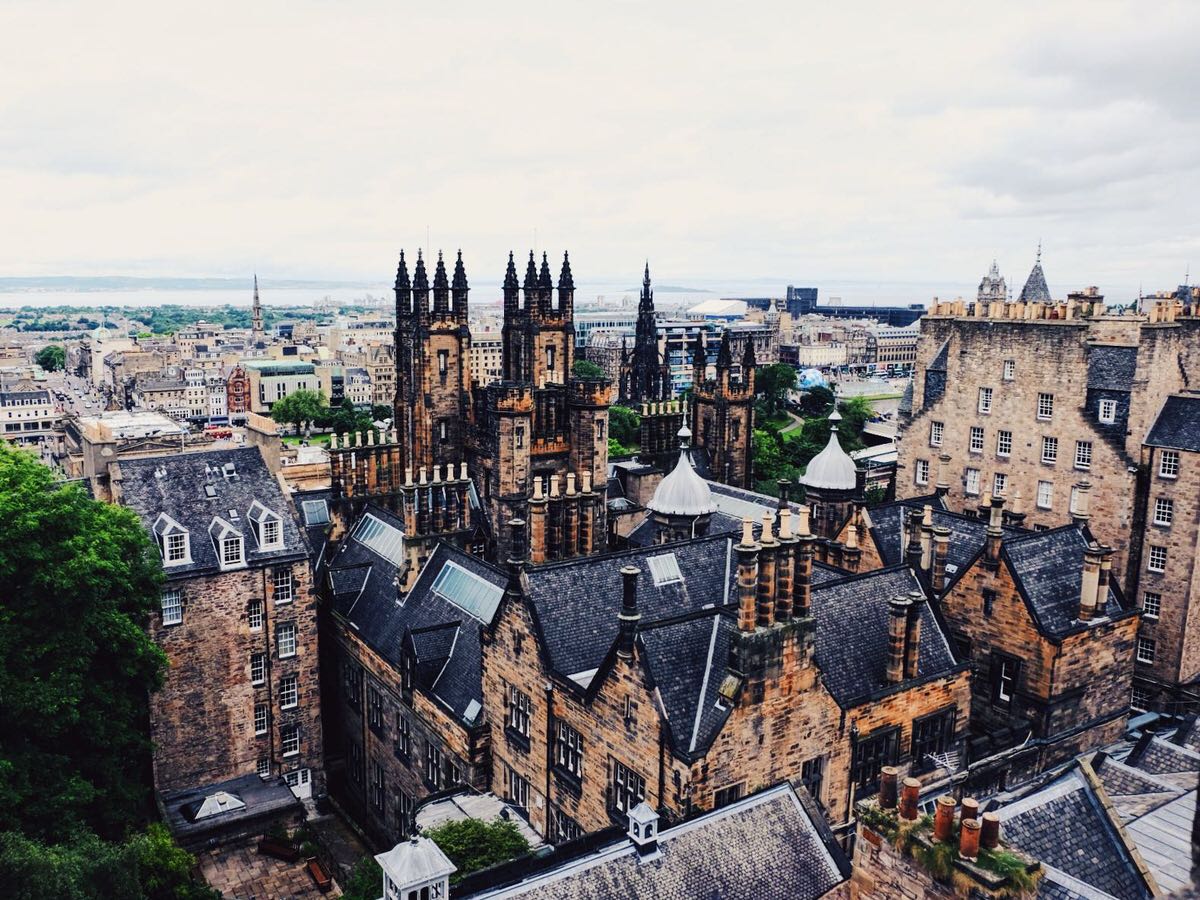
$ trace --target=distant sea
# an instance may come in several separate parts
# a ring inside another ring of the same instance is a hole
[[[252,295],[251,290],[223,287],[202,289],[154,288],[107,290],[38,289],[0,290],[0,308],[70,306],[109,306],[140,307],[160,305],[205,306],[250,306]],[[821,305],[839,297],[844,305],[906,305],[912,303],[927,305],[932,297],[973,296],[975,288],[971,285],[799,280],[791,284],[818,287]],[[390,308],[395,299],[390,286],[292,286],[273,288],[265,281],[260,284],[260,297],[265,306],[307,306],[376,305],[382,309]],[[741,297],[785,297],[787,282],[699,282],[682,287],[655,289],[655,305],[662,310],[686,308],[706,300]],[[576,292],[576,308],[636,308],[639,288],[622,283],[580,285]],[[500,303],[500,284],[472,284],[471,303],[477,309]]]

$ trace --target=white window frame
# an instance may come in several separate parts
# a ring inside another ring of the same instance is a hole
[[[1052,508],[1053,503],[1054,483],[1047,481],[1039,481],[1037,487],[1036,504],[1039,509],[1048,510]]]
[[[1007,457],[1011,455],[1013,442],[1013,436],[1011,431],[1003,430],[999,430],[997,433],[996,452],[997,456]]]
[[[944,423],[939,421],[931,421],[930,434],[929,442],[930,446],[938,447],[942,446],[944,431]]]
[[[271,778],[271,764],[269,758],[261,757],[256,761],[256,774],[258,774],[260,778],[267,779]]]
[[[266,654],[260,653],[253,653],[250,658],[250,683],[255,686],[265,684],[266,679],[267,659]]]
[[[280,744],[283,758],[287,758],[299,755],[300,749],[300,740],[299,727],[296,725],[281,726],[280,733]]]
[[[1090,470],[1093,458],[1093,443],[1090,441],[1077,440],[1075,444],[1074,468],[1081,470]]]
[[[1007,486],[1008,477],[1006,473],[996,472],[993,477],[993,496],[1000,497],[1004,496]]]
[[[977,411],[982,414],[990,414],[992,408],[993,394],[993,389],[990,387],[979,387]]]
[[[266,704],[255,704],[254,711],[254,732],[256,736],[266,735],[269,730],[269,710]]]
[[[251,505],[247,515],[253,525],[258,546],[260,550],[274,550],[283,549],[283,536],[282,517],[256,499]],[[273,534],[268,534],[269,529]]]
[[[1177,479],[1180,468],[1180,453],[1176,450],[1163,450],[1160,455],[1159,462],[1159,477],[1166,479]]]
[[[163,626],[172,626],[182,624],[183,620],[183,602],[182,591],[177,588],[168,588],[163,590],[161,597],[161,617]]]
[[[1006,359],[1003,363],[1003,379],[1007,381],[1015,380],[1015,360],[1011,359]]]
[[[276,629],[276,648],[278,657],[282,659],[294,657],[297,653],[298,641],[297,628],[295,623],[288,622],[279,624]]]
[[[1047,421],[1052,419],[1053,415],[1054,399],[1054,395],[1050,393],[1039,393],[1037,400],[1036,416],[1038,420]]]
[[[1058,457],[1058,438],[1053,436],[1043,436],[1041,450],[1041,463],[1048,465],[1056,465]]]
[[[965,485],[964,490],[967,495],[972,496],[977,496],[980,494],[981,482],[981,474],[980,470],[973,468],[967,468],[965,472]]]
[[[1161,610],[1161,600],[1162,596],[1159,592],[1144,591],[1143,596],[1142,610],[1144,618],[1157,620],[1160,616]]]
[[[247,609],[247,620],[249,629],[253,631],[258,631],[262,629],[264,625],[264,606],[263,601],[256,599],[252,599],[249,603]]]
[[[1147,571],[1155,573],[1161,573],[1165,572],[1168,555],[1167,547],[1162,545],[1151,545],[1147,555]]]
[[[983,453],[985,444],[985,431],[983,427],[979,426],[971,426],[969,433],[969,451],[973,453]]]
[[[1136,686],[1132,686],[1130,705],[1131,709],[1138,712],[1145,712],[1149,710],[1150,705],[1150,698],[1148,692],[1143,688]]]
[[[922,459],[917,459],[915,467],[915,483],[919,485],[926,485],[929,481],[930,464],[928,460]]]
[[[1156,497],[1154,503],[1153,524],[1160,526],[1169,527],[1173,524],[1174,510],[1173,500],[1165,497]]]
[[[1111,424],[1115,423],[1116,413],[1116,401],[1112,399],[1100,398],[1098,406],[1098,421],[1103,424]]]
[[[280,680],[279,695],[280,708],[285,710],[298,707],[298,675],[293,674],[285,676]],[[290,702],[287,701],[290,696]]]
[[[276,606],[292,604],[294,597],[295,580],[291,567],[281,567],[274,570],[272,577],[272,583],[273,599]]]
[[[1137,640],[1136,649],[1136,659],[1138,663],[1153,664],[1156,653],[1156,642],[1152,639],[1138,636]]]

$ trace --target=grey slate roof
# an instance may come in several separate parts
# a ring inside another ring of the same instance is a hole
[[[1191,852],[1191,830],[1197,807],[1197,791],[1193,790],[1162,805],[1125,825],[1128,835],[1133,839],[1160,888],[1167,893],[1175,893],[1192,884],[1190,872]]]
[[[215,516],[228,520],[244,534],[245,557],[250,567],[307,557],[308,549],[297,522],[292,504],[268,469],[257,447],[229,449],[121,460],[121,503],[136,512],[149,532],[161,513],[165,513],[189,531],[192,563],[166,567],[168,577],[191,576],[219,571],[217,552],[208,530]],[[259,550],[248,513],[255,500],[281,517],[283,549]],[[233,477],[225,477],[225,466],[233,465]],[[230,510],[236,511],[237,519],[233,520]]]
[[[789,785],[783,784],[659,833],[659,857],[640,861],[636,850],[628,839],[568,861],[513,886],[471,894],[471,898],[525,898],[535,900],[717,900],[814,900],[829,893],[848,878],[848,867],[836,845],[821,830]]]
[[[1071,877],[1122,900],[1150,897],[1149,889],[1140,877],[1127,848],[1105,813],[1099,799],[1077,767],[1072,767],[1049,784],[997,810],[1001,819],[1003,840]]]
[[[919,581],[908,567],[896,567],[840,579],[824,580],[814,584],[812,599],[816,624],[816,661],[826,686],[842,709],[848,708],[890,687],[886,679],[888,652],[888,601],[893,597],[921,590]],[[930,604],[925,603],[921,613],[920,651],[918,658],[918,680],[950,674],[957,664]]]
[[[1137,347],[1099,344],[1089,346],[1087,388],[1131,392],[1137,361]]]
[[[387,661],[399,670],[403,641],[409,640],[416,659],[415,679],[418,685],[444,704],[459,719],[468,725],[474,725],[482,699],[480,633],[485,624],[431,588],[444,566],[451,563],[502,589],[507,580],[507,574],[449,545],[439,542],[409,593],[400,599],[395,585],[399,572],[395,564],[372,548],[355,540],[353,527],[329,563],[329,573],[334,589],[333,609],[353,624],[361,638]],[[368,506],[365,511],[393,528],[403,529],[402,522],[382,508]]]
[[[1145,442],[1147,445],[1191,451],[1200,451],[1200,396],[1181,396],[1175,395],[1167,398]]]
[[[1019,302],[1037,302],[1046,303],[1052,300],[1041,264],[1039,256],[1024,285],[1019,296]]]
[[[1079,596],[1083,565],[1083,553],[1088,541],[1079,526],[1069,525],[1043,532],[1033,532],[1006,539],[1002,545],[1002,556],[1007,562],[1015,582],[1031,613],[1035,624],[1044,635],[1060,637],[1088,625],[1078,622]],[[1111,580],[1104,616],[1115,617],[1124,613],[1115,580]]]

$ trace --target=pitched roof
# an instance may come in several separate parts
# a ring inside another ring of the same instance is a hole
[[[1043,532],[1032,532],[1008,538],[1003,542],[1001,551],[1021,595],[1026,602],[1036,626],[1046,635],[1056,638],[1087,627],[1104,616],[1117,617],[1125,612],[1115,579],[1111,580],[1105,608],[1091,623],[1081,623],[1078,618],[1080,589],[1083,567],[1083,551],[1088,545],[1088,539],[1078,525],[1069,525]]]
[[[816,626],[816,661],[825,685],[843,709],[856,705],[872,695],[897,687],[887,682],[889,599],[921,590],[920,582],[908,567],[893,567],[846,578],[814,581],[812,600]],[[934,612],[926,602],[922,609],[917,681],[950,674],[957,664]]]
[[[1033,302],[1046,303],[1051,302],[1051,297],[1040,261],[1040,249],[1038,257],[1019,295],[1019,302]]]
[[[166,568],[169,577],[220,571],[216,548],[208,532],[216,518],[227,520],[243,533],[245,557],[250,567],[306,557],[309,552],[290,501],[256,447],[124,459],[119,462],[121,503],[136,512],[149,532],[163,513],[188,530],[192,563],[174,564]],[[260,549],[248,515],[256,501],[281,518],[282,546],[278,549]]]
[[[1137,347],[1102,344],[1089,345],[1087,358],[1088,368],[1088,377],[1087,388],[1092,389],[1131,391],[1137,360]]]
[[[628,838],[592,852],[582,852],[515,885],[469,893],[471,898],[526,898],[534,900],[626,900],[639,897],[666,900],[698,900],[719,897],[723,900],[812,900],[824,896],[847,879],[850,867],[821,821],[786,783],[659,832],[657,857],[642,859]]]
[[[1192,395],[1181,396],[1177,395],[1167,398],[1145,441],[1147,445],[1191,451],[1200,451],[1200,396]]]

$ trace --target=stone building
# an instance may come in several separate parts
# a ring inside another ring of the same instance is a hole
[[[707,352],[702,335],[698,334],[693,350],[694,381],[690,415],[697,448],[704,452],[707,460],[707,469],[714,480],[737,487],[753,488],[753,435],[755,390],[754,383],[756,362],[753,341],[746,341],[740,376],[734,378],[730,333],[727,329],[722,336],[715,363],[715,378],[708,378]]]
[[[227,377],[227,392],[225,409],[231,424],[244,423],[251,406],[251,389],[249,375],[241,365],[233,367]]]
[[[150,697],[155,787],[159,792],[198,788],[255,773],[265,779],[282,776],[298,797],[323,792],[324,764],[318,671],[317,605],[312,590],[308,547],[289,499],[268,469],[257,447],[164,455],[113,462],[110,481],[113,500],[135,511],[156,543],[167,576],[160,613],[150,622],[150,634],[166,651],[170,665],[164,686]]]
[[[649,269],[647,261],[640,298],[632,353],[623,352],[620,365],[619,402],[625,406],[670,400],[673,394],[670,367],[659,348],[659,331],[655,313]]]
[[[20,443],[48,438],[53,434],[59,419],[59,412],[49,391],[28,380],[23,380],[0,387],[0,419],[4,420],[1,436],[6,440]]]
[[[503,343],[501,333],[493,330],[478,328],[471,328],[470,364],[471,380],[473,384],[486,385],[501,379],[503,372]]]
[[[394,405],[396,367],[394,342],[359,345],[340,351],[340,357],[345,366],[362,368],[366,370],[369,377],[371,388],[370,404],[390,406]]]

